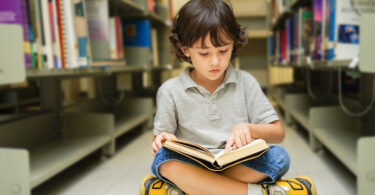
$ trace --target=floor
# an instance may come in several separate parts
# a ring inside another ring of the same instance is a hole
[[[153,158],[150,152],[151,146],[152,133],[150,130],[142,132],[138,131],[131,132],[119,140],[118,149],[115,155],[110,158],[102,158],[99,153],[92,155],[33,190],[32,194],[54,194],[83,195],[87,194],[94,195],[128,195],[139,194],[138,190],[143,177],[151,173],[150,168]],[[317,191],[319,195],[330,195],[334,194],[347,195],[351,195],[356,194],[356,184],[355,176],[350,172],[329,152],[325,150],[314,152],[308,147],[306,132],[303,130],[297,130],[287,126],[283,123],[286,134],[285,140],[281,145],[288,151],[291,159],[291,166],[285,178],[294,177],[300,175],[307,175],[311,177],[317,186]]]

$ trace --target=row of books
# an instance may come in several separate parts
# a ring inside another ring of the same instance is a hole
[[[339,60],[351,60],[359,55],[359,18],[358,14],[353,8],[350,0],[313,0],[311,5],[298,8],[291,16],[287,17],[281,27],[275,31],[273,37],[270,38],[270,53],[273,58],[274,63],[279,64],[293,63],[300,64],[312,60],[316,61]]]
[[[104,61],[117,60],[122,65],[126,64],[124,59],[128,50],[137,49],[142,48],[149,53],[149,58],[146,64],[157,64],[157,57],[152,57],[157,50],[157,46],[152,45],[151,42],[158,43],[150,39],[157,39],[156,31],[152,30],[150,22],[146,19],[133,20],[129,19],[121,20],[119,16],[109,17],[109,0],[13,0],[11,1],[5,1],[0,4],[0,23],[4,24],[21,25],[23,29],[23,33],[25,57],[25,64],[26,68],[40,69],[46,68],[50,69],[55,68],[70,68],[85,67],[96,64],[101,65],[100,61]]]

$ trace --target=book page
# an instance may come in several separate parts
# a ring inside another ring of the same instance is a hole
[[[255,139],[257,140],[254,140],[248,144],[240,148],[226,153],[224,152],[220,152],[215,156],[217,163],[221,166],[223,165],[239,159],[248,156],[250,156],[255,153],[259,152],[268,148],[269,147],[264,140],[260,139]]]

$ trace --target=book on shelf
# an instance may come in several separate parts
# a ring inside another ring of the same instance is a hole
[[[152,63],[153,67],[157,67],[159,63],[159,60],[158,55],[159,57],[158,50],[157,31],[156,29],[152,29],[151,32],[152,51]]]
[[[73,16],[74,20],[74,26],[75,30],[76,42],[78,45],[78,50],[77,63],[79,67],[85,67],[89,65],[91,60],[91,49],[90,42],[88,38],[87,14],[87,12],[85,0],[72,0],[72,4],[74,12]]]
[[[119,59],[123,59],[124,57],[123,51],[123,47],[122,45],[123,43],[122,26],[120,18],[117,16],[113,17],[112,16],[109,20],[109,33],[110,53],[110,59],[115,59],[113,60]]]
[[[87,16],[87,20],[89,32],[89,37],[91,48],[92,56],[92,60],[95,61],[107,60],[110,59],[109,28],[108,30],[109,23],[109,5],[107,0],[86,0]]]
[[[311,7],[304,7],[306,8],[301,8],[301,21],[300,34],[301,32],[300,44],[299,63],[303,62],[302,61],[306,62],[307,60],[307,58],[309,58],[311,54],[311,38],[313,33],[312,20],[312,12]]]
[[[359,17],[353,8],[350,0],[332,0],[331,5],[332,9],[330,13],[331,17],[330,22],[330,35],[329,41],[332,46],[328,50],[328,60],[349,60],[359,55]]]
[[[137,20],[123,20],[123,27],[124,49],[125,57],[127,64],[132,65],[152,65],[151,59],[152,61],[151,50],[151,25],[149,20],[143,19]]]
[[[12,24],[19,25],[22,27],[23,31],[24,45],[25,61],[25,65],[28,69],[32,67],[31,54],[30,37],[28,15],[26,0],[13,0],[11,1],[5,1],[0,4],[0,24]]]
[[[317,0],[313,1],[313,42],[312,59],[314,60],[318,60],[318,61],[322,60],[323,54],[322,42],[324,37],[324,30],[323,21],[324,23],[323,16],[324,12],[323,7],[323,0]]]
[[[268,145],[265,141],[261,139],[257,139],[253,140],[248,144],[238,149],[227,152],[226,153],[224,149],[215,155],[206,148],[202,146],[195,143],[183,140],[176,139],[172,139],[164,142],[163,147],[167,148],[191,159],[197,162],[206,168],[213,171],[221,171],[245,161],[247,161],[259,157],[269,149]]]

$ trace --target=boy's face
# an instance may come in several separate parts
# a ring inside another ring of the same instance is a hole
[[[224,38],[223,41],[228,44],[223,46],[215,47],[212,43],[209,34],[204,41],[204,48],[201,43],[201,39],[195,42],[191,48],[185,47],[181,48],[186,57],[190,57],[193,65],[197,71],[199,77],[213,81],[223,78],[225,71],[229,65],[233,49],[233,41]]]

